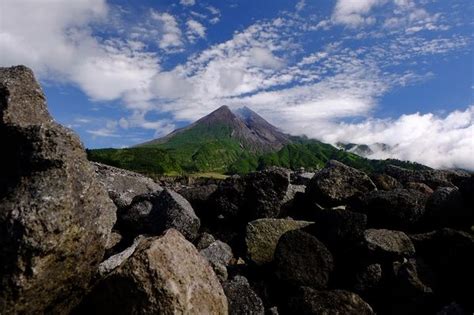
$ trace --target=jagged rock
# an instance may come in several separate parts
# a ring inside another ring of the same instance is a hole
[[[234,221],[247,222],[252,219],[277,217],[279,213],[287,192],[289,184],[289,171],[281,168],[270,168],[262,171],[251,173],[242,178],[233,178],[225,180],[211,197],[211,201],[215,210],[217,215],[221,215],[228,221]]]
[[[261,265],[273,261],[275,249],[280,238],[283,234],[291,230],[299,229],[312,224],[312,222],[291,220],[287,219],[259,219],[248,223],[246,230],[246,235],[245,239],[247,248],[247,255],[251,261],[258,265]]]
[[[216,241],[216,240],[213,235],[212,235],[208,233],[204,232],[197,238],[195,245],[198,250],[201,250],[208,247],[214,242]]]
[[[103,256],[115,219],[116,209],[104,188],[97,180],[79,138],[71,131],[54,122],[47,111],[45,97],[31,70],[23,66],[0,68],[0,135],[2,150],[2,161],[0,168],[0,307],[3,314],[38,313],[67,313],[79,300]]]
[[[461,181],[470,176],[468,173],[460,171],[432,170],[410,170],[399,167],[394,165],[390,165],[385,168],[385,173],[395,178],[404,185],[410,182],[418,182],[423,183],[427,185],[434,190],[435,189],[440,186],[449,187],[456,185]]]
[[[183,196],[192,206],[198,216],[202,219],[207,219],[213,215],[209,208],[208,203],[210,196],[216,191],[218,186],[215,184],[210,184],[208,185],[203,185],[192,187],[187,187],[179,190],[179,194]]]
[[[134,253],[129,257],[118,267],[101,280],[84,301],[78,313],[109,314],[227,314],[228,310],[226,298],[221,285],[206,259],[199,254],[193,245],[186,240],[177,230],[169,229],[162,236],[142,239],[136,247]]]
[[[332,255],[324,244],[311,234],[300,230],[293,230],[282,235],[277,245],[274,256],[276,276],[281,280],[297,286],[310,286],[318,289],[322,289],[326,288],[331,273],[334,267]]]
[[[104,261],[100,263],[98,270],[99,276],[104,277],[119,266],[129,258],[135,251],[137,247],[143,239],[143,236],[138,236],[134,241],[131,246],[120,252],[108,258]]]
[[[376,186],[366,174],[360,171],[334,160],[330,160],[327,165],[312,178],[306,189],[306,195],[308,199],[326,207],[330,207],[344,205],[353,201],[359,198],[363,195],[371,191],[376,190]]]
[[[265,313],[267,315],[279,315],[279,312],[277,307],[275,306],[273,307],[272,307],[268,309],[267,310]]]
[[[380,264],[371,264],[366,266],[359,271],[357,273],[355,277],[354,290],[359,293],[366,293],[371,290],[377,289],[380,285],[382,278],[382,269]]]
[[[127,231],[133,235],[144,234],[158,235],[168,228],[175,228],[180,232],[189,240],[195,240],[200,226],[200,221],[189,202],[180,195],[166,188],[161,192],[136,196],[129,207],[119,214],[119,222],[122,230]]]
[[[288,305],[288,314],[310,315],[317,314],[337,315],[341,314],[354,315],[365,315],[374,314],[372,307],[355,293],[343,290],[322,291],[318,291],[308,287],[302,287],[298,296],[290,298]]]
[[[378,258],[383,259],[396,259],[404,257],[412,257],[415,253],[415,248],[409,237],[404,232],[398,231],[394,231],[383,229],[369,229],[364,232],[364,237],[369,253]]]
[[[285,196],[282,202],[283,203],[287,203],[294,199],[295,195],[298,193],[304,193],[306,189],[306,186],[304,185],[299,185],[289,184]]]
[[[99,163],[93,163],[97,176],[100,181],[106,188],[109,193],[109,195],[119,209],[127,206],[131,203],[133,198],[138,195],[155,192],[164,190],[163,188],[152,180],[152,179],[137,173],[106,165]]]
[[[405,185],[407,189],[411,189],[416,190],[428,196],[429,196],[433,193],[433,189],[432,189],[427,185],[423,183],[415,182],[409,182]]]
[[[422,258],[425,264],[431,268],[433,274],[436,278],[436,286],[431,286],[434,291],[460,303],[468,309],[474,310],[474,304],[469,290],[464,289],[471,287],[474,282],[474,259],[472,253],[474,253],[474,236],[468,233],[447,228],[444,228],[439,230],[423,234],[409,235],[415,246],[417,254],[417,260]]]
[[[395,189],[399,188],[403,188],[402,184],[401,184],[394,178],[389,175],[385,174],[376,174],[372,176],[371,177],[371,178],[374,183],[379,190],[386,190],[386,191]]]
[[[335,209],[331,210],[320,210],[315,212],[314,217],[315,223],[307,228],[305,230],[316,236],[320,240],[332,249],[338,249],[345,246],[350,246],[362,239],[366,228],[367,218],[365,214],[339,209]]]
[[[425,204],[427,199],[426,195],[416,190],[410,189],[396,189],[391,191],[375,191],[371,192],[364,197],[364,206],[363,210],[366,211],[368,218],[368,224],[370,227],[406,230],[414,227],[422,217],[425,211]]]
[[[231,247],[227,244],[219,240],[216,240],[207,247],[201,250],[200,254],[204,256],[207,260],[213,264],[220,264],[226,266],[228,265],[233,256]]]
[[[432,229],[434,228],[447,227],[463,227],[467,229],[474,223],[473,218],[473,210],[466,207],[464,203],[464,200],[458,188],[450,187],[438,187],[434,193],[429,198],[426,204],[426,211],[423,223]]]
[[[226,281],[223,285],[224,291],[227,297],[229,305],[229,315],[252,314],[257,314],[264,315],[264,307],[262,301],[258,296],[252,289],[249,284],[247,279],[242,276],[235,276],[232,280]]]

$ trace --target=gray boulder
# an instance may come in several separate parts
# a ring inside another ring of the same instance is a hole
[[[77,313],[108,314],[228,314],[227,300],[221,285],[208,262],[198,252],[193,245],[189,242],[176,230],[170,228],[162,236],[142,239],[135,248],[133,253],[98,283],[92,292],[85,298]]]
[[[200,254],[206,258],[210,263],[215,264],[220,264],[226,266],[228,265],[230,261],[233,257],[232,249],[229,245],[219,240],[212,242],[207,248],[200,250]]]
[[[264,315],[264,306],[262,301],[258,295],[253,291],[249,284],[247,279],[242,276],[235,276],[232,280],[225,282],[223,285],[224,290],[228,300],[229,306],[229,314],[232,315]]]
[[[369,229],[365,231],[364,236],[367,248],[370,254],[380,259],[399,259],[405,257],[412,257],[415,253],[415,248],[409,237],[404,232],[381,229]]]
[[[274,253],[278,242],[281,236],[285,233],[292,230],[299,229],[312,224],[312,222],[302,221],[298,221],[287,219],[259,219],[248,223],[246,230],[246,234],[245,238],[247,249],[247,255],[250,260],[256,264],[259,265],[272,262],[274,257]]]
[[[35,313],[68,313],[79,301],[80,297],[88,287],[91,278],[104,254],[115,219],[116,209],[103,186],[99,183],[78,137],[71,131],[54,122],[47,110],[45,97],[31,70],[22,66],[0,69],[0,136],[2,147],[2,161],[0,168],[0,307],[4,314]]]
[[[143,194],[155,192],[164,190],[163,188],[152,180],[152,179],[137,173],[99,163],[92,163],[95,169],[95,171],[99,180],[106,188],[109,193],[109,195],[118,208],[122,208],[130,204],[135,196]]]
[[[330,207],[344,205],[354,201],[370,191],[376,190],[376,186],[366,174],[360,171],[334,160],[330,160],[327,165],[312,178],[307,187],[306,192],[307,199],[326,207]]]
[[[277,278],[284,282],[297,286],[308,286],[320,289],[326,288],[329,281],[330,275],[334,268],[334,264],[332,255],[325,245],[312,235],[306,232],[299,230],[292,230],[282,235],[277,245],[274,256],[275,266],[275,271]]]
[[[181,232],[188,240],[195,240],[200,226],[200,221],[189,202],[177,193],[166,188],[161,192],[136,196],[133,200],[130,206],[119,214],[119,222],[123,231],[132,233],[132,235],[145,234],[157,235],[169,228],[174,228]]]
[[[300,288],[300,292],[298,296],[290,298],[288,305],[288,314],[312,315],[316,314],[335,315],[343,314],[352,315],[370,315],[374,313],[370,305],[366,303],[363,299],[353,292],[343,290],[319,291],[306,287]]]

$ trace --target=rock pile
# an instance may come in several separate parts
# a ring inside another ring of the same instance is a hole
[[[0,68],[0,130],[5,162],[0,165],[0,314],[70,313],[75,314],[457,314],[468,314],[474,311],[470,287],[474,283],[473,176],[465,172],[449,171],[413,171],[391,166],[384,172],[369,175],[336,161],[331,161],[311,177],[280,168],[273,168],[241,176],[232,176],[221,182],[204,182],[161,186],[152,180],[139,174],[87,161],[80,141],[72,132],[53,122],[47,111],[44,97],[30,70],[24,67]]]

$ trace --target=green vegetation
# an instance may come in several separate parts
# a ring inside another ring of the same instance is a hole
[[[292,142],[278,151],[259,155],[246,151],[230,134],[230,129],[220,125],[211,127],[198,126],[175,136],[165,143],[152,144],[145,146],[123,149],[105,149],[87,150],[88,156],[90,160],[151,175],[178,175],[206,173],[219,174],[243,174],[270,166],[280,166],[292,169],[298,169],[302,167],[309,169],[317,169],[323,167],[328,160],[335,159],[353,167],[360,169],[369,173],[379,171],[389,164],[393,164],[410,169],[421,169],[426,167],[420,164],[395,160],[370,160],[342,150],[321,142],[293,136]]]

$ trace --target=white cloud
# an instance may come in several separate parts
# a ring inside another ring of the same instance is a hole
[[[422,114],[418,113],[405,115],[393,120],[370,119],[358,124],[336,123],[327,124],[326,128],[312,129],[311,135],[332,143],[340,141],[366,144],[383,143],[391,146],[390,151],[376,151],[370,158],[394,158],[419,162],[435,168],[462,168],[474,170],[474,112],[474,106],[470,106],[464,111],[454,111],[445,117],[441,117],[433,114]]]
[[[180,0],[180,4],[186,6],[191,6],[195,5],[195,0]]]
[[[186,24],[188,29],[187,32],[188,41],[193,42],[198,38],[205,38],[206,34],[206,29],[202,24],[195,20],[189,19]]]
[[[375,21],[374,17],[368,16],[368,15],[373,8],[386,2],[386,0],[338,0],[334,9],[333,13],[332,18],[334,22],[340,24],[344,24],[351,27],[355,27],[360,26],[366,24],[373,24]]]
[[[152,19],[159,21],[162,25],[162,31],[160,34],[159,43],[159,47],[162,49],[167,50],[180,49],[184,44],[182,40],[182,33],[177,21],[174,16],[170,14],[165,12],[161,13],[153,10],[151,14]]]
[[[305,0],[300,0],[300,2],[299,0],[295,6],[295,8],[297,11],[301,11],[306,5],[306,4]]]

